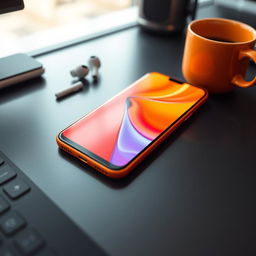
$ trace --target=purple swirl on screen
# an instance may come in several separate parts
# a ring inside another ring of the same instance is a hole
[[[115,148],[114,149],[111,160],[111,163],[118,166],[122,166],[126,164],[132,159],[150,143],[151,141],[138,132],[133,126],[129,117],[128,110],[131,104],[130,99],[127,99],[127,101],[125,107],[124,115],[120,129]]]

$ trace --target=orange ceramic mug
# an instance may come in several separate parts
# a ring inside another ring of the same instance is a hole
[[[256,31],[251,27],[243,23],[232,20],[219,18],[208,18],[206,19],[196,20],[190,23],[188,27],[182,67],[184,76],[187,81],[192,84],[204,87],[211,93],[223,93],[232,91],[235,85],[241,87],[252,87],[256,82],[256,77],[250,81],[245,81],[244,79],[249,60],[252,59],[256,64],[256,52],[254,49],[253,51],[256,40]]]

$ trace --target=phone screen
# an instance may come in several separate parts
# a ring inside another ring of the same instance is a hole
[[[180,84],[170,80],[168,76],[156,73],[151,73],[146,75],[115,97],[101,106],[72,125],[62,132],[61,137],[65,142],[107,166],[116,169],[123,167],[131,161],[172,125],[196,103],[206,95],[203,89],[186,84]]]

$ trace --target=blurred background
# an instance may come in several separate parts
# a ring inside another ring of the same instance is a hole
[[[97,27],[102,26],[107,26],[106,22],[111,23],[111,19],[106,14],[115,13],[121,10],[127,9],[137,4],[137,0],[42,0],[24,0],[25,6],[25,10],[12,13],[6,14],[0,16],[0,52],[4,53],[7,55],[15,51],[27,51],[37,49],[68,40],[76,37],[80,35],[84,35],[88,32],[97,31]],[[100,16],[101,17],[106,17],[107,21],[103,21],[102,19],[98,22],[90,23]],[[119,19],[117,15],[115,19]]]
[[[25,6],[24,10],[8,14],[0,15],[0,57],[9,55],[18,52],[29,52],[55,45],[78,38],[98,33],[136,21],[138,16],[138,10],[136,7],[140,0],[24,0]],[[256,0],[198,0],[201,6],[208,3],[222,7],[226,14],[228,9],[231,18],[243,21],[244,16],[248,23],[250,15],[252,21],[250,25],[256,25]]]

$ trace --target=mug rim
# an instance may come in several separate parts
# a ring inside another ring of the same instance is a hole
[[[238,21],[230,19],[222,18],[204,18],[202,19],[198,19],[193,21],[189,24],[188,29],[192,34],[200,38],[209,42],[227,45],[238,45],[252,43],[255,41],[256,41],[256,30],[251,26],[245,23]],[[236,24],[238,24],[244,27],[253,34],[253,39],[247,41],[241,42],[228,42],[218,41],[204,37],[197,33],[193,31],[191,27],[196,23],[202,22],[205,21],[221,21]]]

